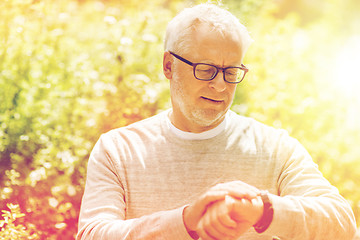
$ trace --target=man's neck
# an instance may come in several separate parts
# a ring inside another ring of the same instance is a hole
[[[171,132],[175,134],[178,137],[185,140],[203,140],[212,138],[217,136],[226,129],[227,121],[227,116],[225,116],[224,120],[218,125],[215,127],[209,130],[198,133],[190,132],[181,130],[174,126],[171,122],[170,117],[170,113],[167,117],[167,122]]]
[[[208,131],[215,128],[221,124],[224,121],[226,114],[215,120],[212,124],[208,125],[203,125],[193,122],[190,121],[192,120],[187,119],[182,116],[176,116],[175,112],[171,110],[169,113],[169,119],[173,126],[180,130],[185,132],[196,133],[200,133]]]

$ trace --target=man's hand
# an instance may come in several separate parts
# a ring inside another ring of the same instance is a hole
[[[184,223],[188,231],[197,231],[199,222],[205,213],[207,209],[212,203],[220,201],[225,199],[225,196],[231,196],[237,199],[246,199],[250,200],[257,197],[261,193],[258,189],[252,186],[240,181],[235,181],[231,182],[218,184],[209,190],[201,196],[193,203],[184,209],[183,218]],[[234,207],[228,202],[230,208]]]
[[[263,211],[263,206],[261,198],[257,197],[250,200],[244,198],[240,199],[236,199],[226,195],[225,199],[212,204],[201,219],[198,225],[197,233],[201,238],[203,240],[208,240],[237,239],[255,224],[261,218]]]
[[[231,214],[233,205],[233,198],[226,196],[225,199],[217,202],[208,207],[206,212],[198,224],[197,229],[197,233],[201,238],[202,240],[225,239],[234,239],[242,233],[241,229],[238,229],[242,226],[231,218]]]
[[[264,210],[264,208],[262,200],[260,196],[257,196],[257,197],[250,200],[244,199],[238,200],[233,198],[232,201],[227,201],[231,203],[232,207],[231,218],[237,222],[243,222],[245,221],[251,224],[251,226],[255,225],[261,218],[263,214]]]

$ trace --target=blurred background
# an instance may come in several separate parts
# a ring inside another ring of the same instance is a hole
[[[207,1],[175,0],[0,0],[0,208],[2,212],[0,219],[0,239],[73,239],[76,233],[79,209],[85,181],[87,161],[90,151],[101,134],[111,129],[123,126],[155,114],[170,107],[168,83],[162,72],[163,37],[167,23],[180,9]],[[242,115],[249,116],[274,127],[285,129],[306,147],[324,175],[350,203],[358,221],[360,217],[360,69],[360,0],[222,0],[223,6],[235,14],[248,29],[254,41],[247,54],[244,63],[250,70],[244,81],[239,85],[232,109]]]

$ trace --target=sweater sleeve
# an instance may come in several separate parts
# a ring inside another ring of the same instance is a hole
[[[280,239],[305,240],[336,239],[349,240],[353,239],[356,229],[355,219],[352,211],[346,200],[339,194],[338,190],[327,181],[322,175],[308,153],[297,140],[285,136],[280,144],[275,155],[276,160],[286,159],[283,163],[278,179],[278,193],[270,195],[274,210],[274,215],[273,220],[270,226],[264,234],[277,235]]]
[[[78,240],[91,239],[105,239],[109,240],[114,239],[162,239],[177,239],[190,240],[192,239],[188,234],[184,225],[182,216],[184,207],[171,210],[158,212],[132,219],[126,219],[126,208],[124,183],[119,179],[118,174],[110,155],[106,148],[109,148],[109,142],[104,143],[103,139],[99,139],[90,156],[88,164],[86,185],[82,201],[77,238]]]

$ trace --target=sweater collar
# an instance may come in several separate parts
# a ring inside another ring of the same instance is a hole
[[[212,138],[216,136],[222,132],[226,127],[227,121],[228,123],[229,112],[227,112],[224,119],[219,125],[212,129],[199,133],[195,133],[183,131],[175,127],[171,122],[169,116],[171,112],[171,109],[166,115],[166,119],[167,125],[171,132],[175,134],[178,137],[185,140],[203,140]]]

